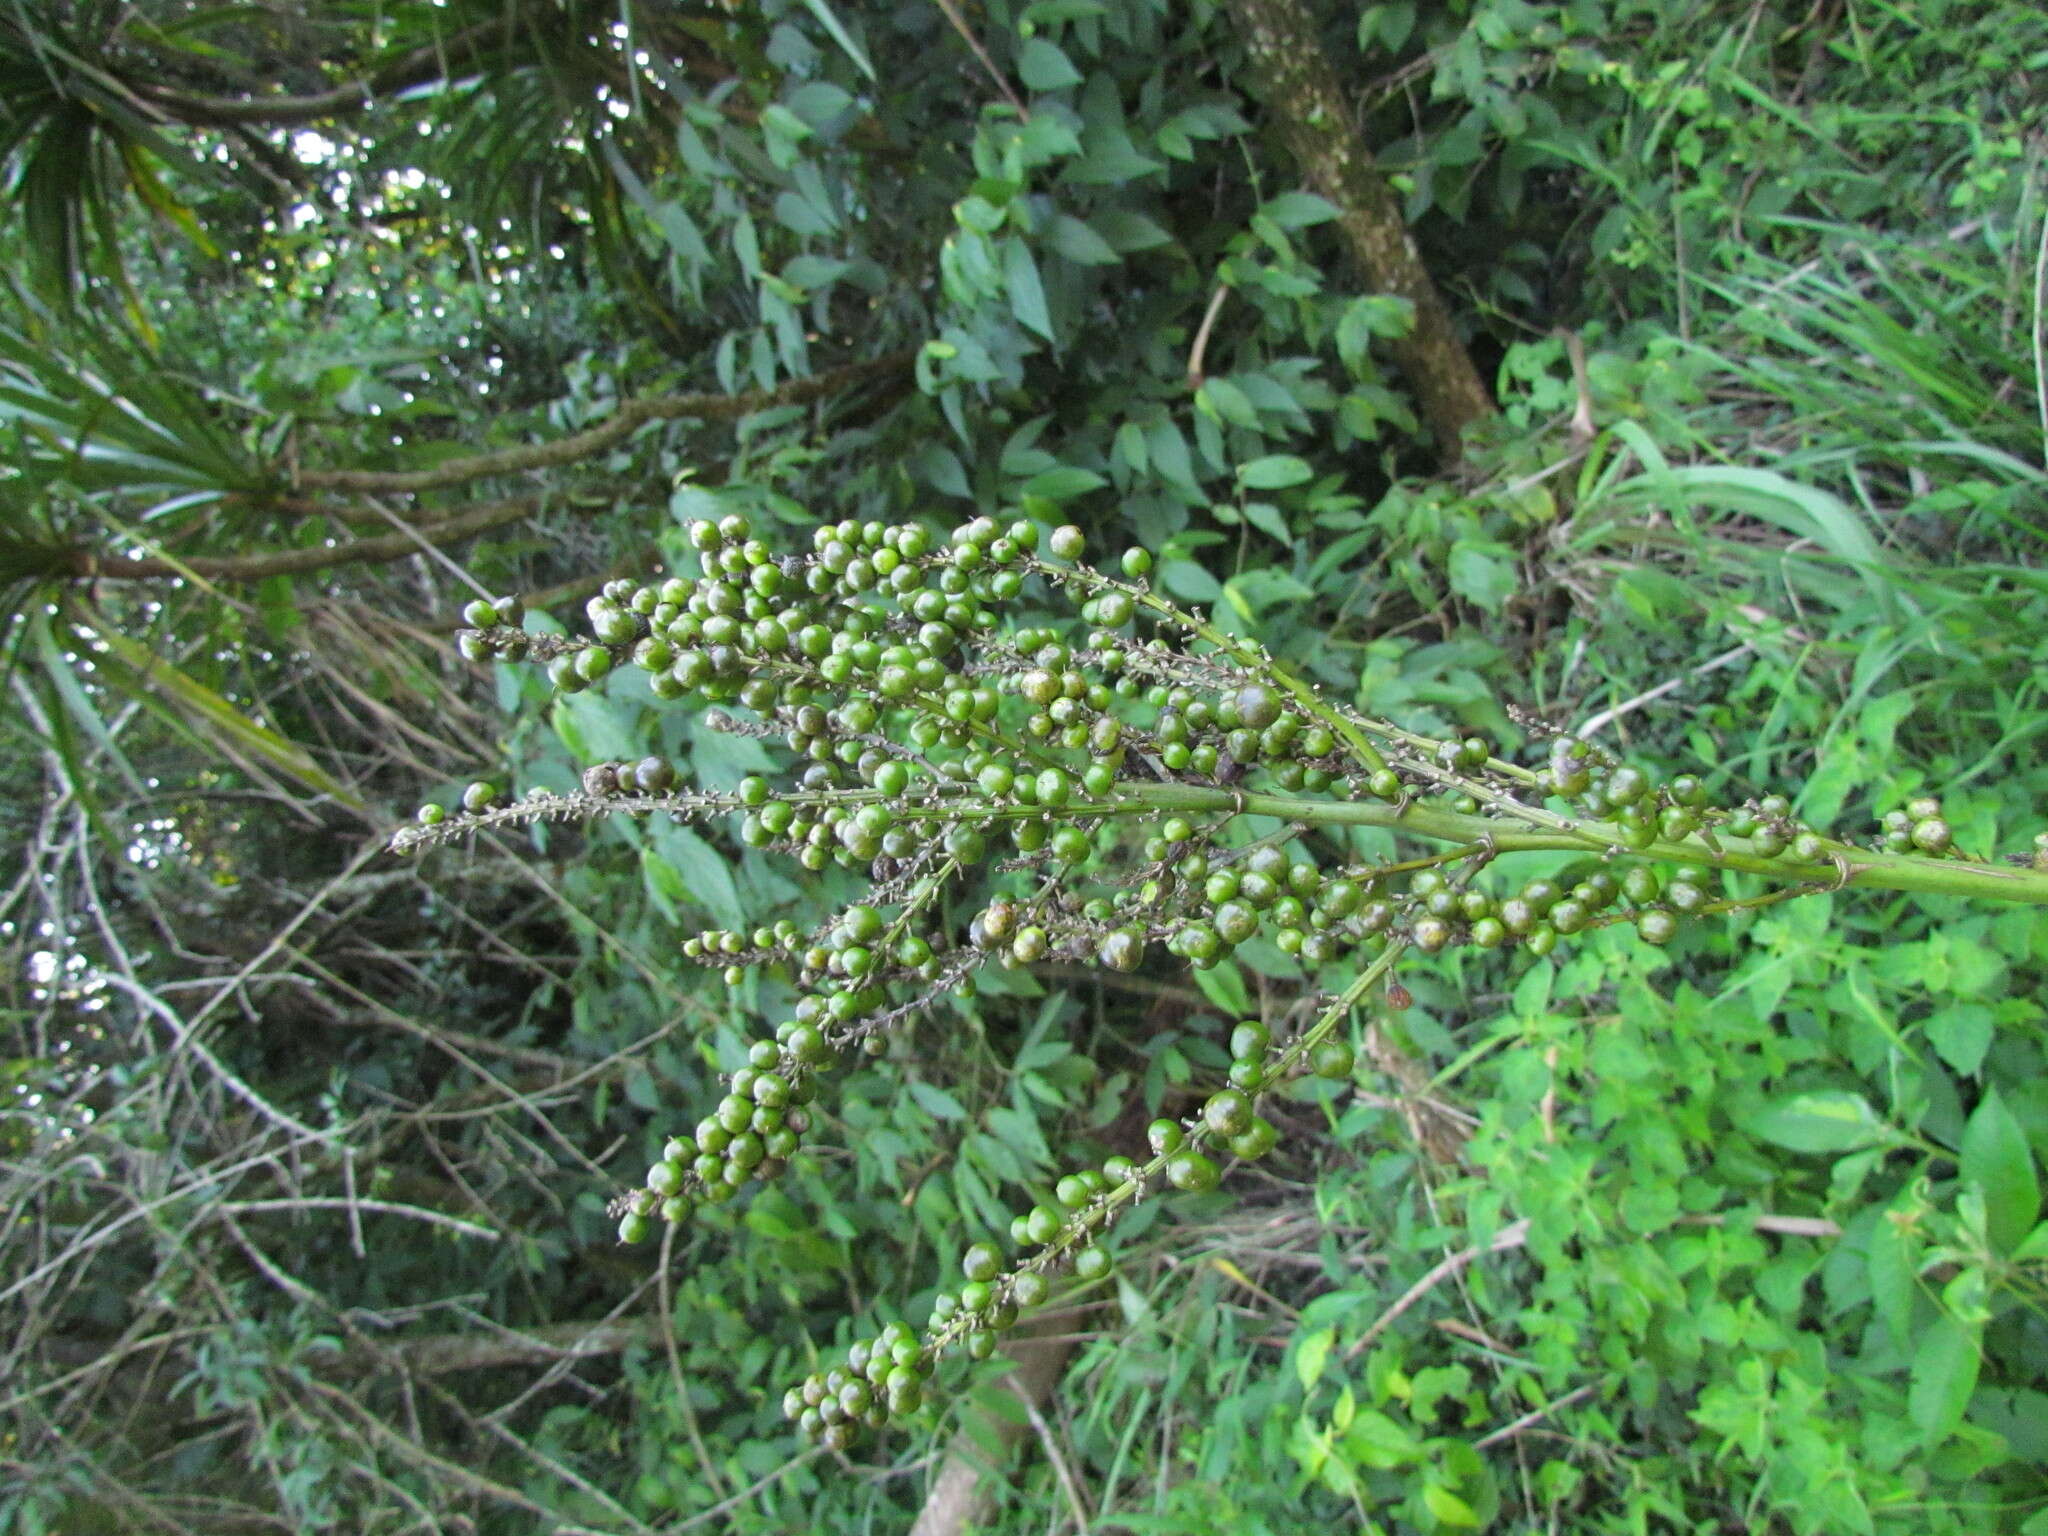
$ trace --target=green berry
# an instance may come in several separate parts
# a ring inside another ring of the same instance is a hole
[[[1227,1143],[1232,1154],[1248,1161],[1264,1157],[1278,1142],[1278,1130],[1263,1117],[1255,1117],[1250,1125],[1242,1132],[1231,1137]]]
[[[1176,1188],[1191,1193],[1204,1193],[1214,1190],[1220,1181],[1220,1171],[1212,1160],[1198,1152],[1184,1149],[1171,1155],[1165,1166],[1166,1179]]]
[[[1310,1066],[1315,1075],[1329,1080],[1348,1080],[1352,1075],[1355,1065],[1355,1050],[1346,1040],[1326,1039],[1315,1046],[1310,1055]]]
[[[1097,956],[1101,963],[1113,970],[1127,973],[1138,969],[1144,959],[1144,941],[1140,935],[1128,929],[1117,929],[1105,934],[1098,945]]]
[[[1911,829],[1910,838],[1913,846],[1923,853],[1936,854],[1948,851],[1953,846],[1953,833],[1948,823],[1936,816],[1916,821]]]
[[[1235,1136],[1249,1129],[1253,1120],[1253,1111],[1250,1097],[1235,1088],[1213,1094],[1205,1104],[1202,1112],[1204,1123],[1213,1134],[1222,1137]]]
[[[1000,1252],[991,1244],[979,1243],[970,1247],[963,1256],[961,1263],[962,1272],[970,1282],[988,1283],[1001,1271],[1002,1263]]]
[[[1241,688],[1235,695],[1234,702],[1238,715],[1245,726],[1260,731],[1281,718],[1281,702],[1273,689],[1263,684],[1253,683]]]

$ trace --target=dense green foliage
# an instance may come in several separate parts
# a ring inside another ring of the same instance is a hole
[[[741,824],[787,747],[715,725],[721,703],[619,665],[563,694],[534,667],[460,664],[449,638],[471,599],[518,591],[543,659],[588,597],[700,571],[707,522],[803,551],[836,526],[1073,528],[1104,562],[1130,547],[1190,653],[1267,658],[1333,709],[1423,741],[1480,739],[1464,794],[1570,731],[1785,838],[1911,845],[1936,797],[1957,871],[2028,860],[2043,825],[2048,231],[2038,90],[2048,25],[2035,8],[1469,3],[1314,8],[1358,122],[1501,409],[1446,465],[1391,354],[1409,312],[1370,284],[1254,84],[1238,6],[1131,1],[258,7],[1,2],[0,580],[7,584],[8,1083],[0,1295],[25,1320],[6,1345],[0,1527],[28,1530],[907,1530],[955,1439],[1027,1443],[985,1524],[1143,1530],[2026,1532],[2048,1530],[2048,1239],[2038,1221],[2048,1119],[2039,908],[1852,886],[1763,907],[1764,875],[1731,874],[1714,921],[1588,925],[1552,953],[1466,943],[1526,881],[1583,880],[1597,851],[1518,852],[1482,877],[1497,908],[1401,914],[1447,927],[1438,953],[1334,943],[1263,908],[1232,953],[1109,955],[1012,954],[833,1073],[782,1173],[623,1249],[608,1203],[668,1156],[798,1000],[807,960],[784,936],[837,932],[841,976],[868,868],[793,859]],[[1075,1291],[1051,1393],[1025,1406],[996,1362],[955,1361],[847,1464],[800,1447],[783,1392],[949,1293],[1106,1192],[1058,1182],[1122,1156],[1186,1187],[1118,1211],[1111,1268]],[[1160,1117],[1247,1136],[1225,1079],[1264,1048],[1249,1020],[1333,1071],[1259,1099],[1276,1144],[1209,1172],[1145,1140]],[[1264,839],[1332,884],[1393,856],[1387,830],[1185,808],[1222,864]],[[409,866],[384,861],[388,829],[483,772],[512,798],[479,835]],[[534,790],[603,801],[651,753],[709,818],[515,816]],[[1084,648],[1079,598],[1035,576],[1003,599],[1038,644]],[[1239,792],[1344,799],[1344,765],[1280,752]],[[1017,871],[930,900],[930,931],[959,939]],[[703,935],[779,952],[727,979]],[[1115,707],[1165,745],[1142,689]]]

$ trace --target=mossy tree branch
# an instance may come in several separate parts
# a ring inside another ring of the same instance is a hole
[[[1310,184],[1339,209],[1339,227],[1353,258],[1369,283],[1414,305],[1414,326],[1390,347],[1415,393],[1419,410],[1447,461],[1460,458],[1464,430],[1497,414],[1496,405],[1453,326],[1447,308],[1419,256],[1397,202],[1356,128],[1336,71],[1319,40],[1316,19],[1302,0],[1230,0],[1229,8],[1241,33],[1270,112]]]
[[[674,394],[627,400],[601,424],[558,440],[457,459],[424,471],[324,471],[300,476],[301,485],[368,494],[412,494],[489,478],[573,465],[604,451],[651,421],[689,418],[727,421],[781,406],[808,403],[879,381],[899,390],[909,382],[914,351],[905,349],[772,388],[734,395]],[[483,502],[395,532],[328,545],[231,555],[165,554],[126,559],[84,546],[0,540],[0,574],[17,580],[164,580],[196,578],[220,582],[248,582],[348,565],[387,563],[418,553],[425,546],[441,548],[541,512],[547,498],[530,494]],[[354,525],[393,518],[373,507],[325,504],[287,497],[279,503],[294,512]]]
[[[664,394],[621,401],[611,416],[598,425],[560,439],[446,461],[430,469],[411,471],[333,470],[305,472],[297,478],[302,487],[371,494],[402,494],[439,489],[479,479],[561,467],[580,462],[608,448],[651,421],[690,418],[708,421],[731,421],[768,409],[811,402],[871,383],[891,381],[900,389],[909,381],[917,350],[905,347],[871,360],[850,364],[768,389],[735,394]]]

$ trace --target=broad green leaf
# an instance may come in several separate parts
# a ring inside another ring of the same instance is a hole
[[[681,877],[689,898],[712,915],[724,928],[746,927],[746,915],[728,862],[694,829],[656,820],[651,827],[651,842]]]
[[[1115,450],[1118,455],[1132,471],[1141,476],[1148,472],[1150,461],[1145,432],[1134,422],[1126,421],[1119,427],[1115,440]]]
[[[1059,90],[1079,83],[1083,78],[1061,49],[1044,37],[1033,37],[1026,41],[1018,56],[1018,76],[1031,91],[1040,93]]]
[[[1161,565],[1159,572],[1160,583],[1170,594],[1184,601],[1199,603],[1212,603],[1223,595],[1223,587],[1204,567],[1190,560],[1168,560]]]
[[[1466,1501],[1438,1483],[1425,1483],[1422,1494],[1424,1504],[1434,1518],[1443,1525],[1461,1528],[1475,1528],[1481,1523],[1479,1516]]]
[[[1340,212],[1334,204],[1316,194],[1300,191],[1289,191],[1269,200],[1259,208],[1258,214],[1272,221],[1283,229],[1296,229],[1336,219]]]
[[[1902,1349],[1910,1342],[1918,1283],[1918,1257],[1920,1241],[1916,1233],[1894,1219],[1895,1211],[1881,1212],[1869,1237],[1866,1266],[1874,1310],[1885,1326],[1895,1346]]]
[[[1270,503],[1255,500],[1244,503],[1240,509],[1246,521],[1281,544],[1286,545],[1293,543],[1293,535],[1283,515],[1277,507]]]
[[[1379,1410],[1366,1408],[1359,1410],[1345,1437],[1345,1446],[1355,1460],[1373,1468],[1386,1470],[1409,1464],[1421,1458],[1423,1447],[1413,1432]]]
[[[1907,1412],[1929,1447],[1945,1439],[1961,1422],[1978,1379],[1981,1363],[1981,1328],[1966,1326],[1944,1313],[1920,1338],[1911,1366]]]
[[[1988,1233],[1995,1251],[2010,1254],[2030,1232],[2040,1214],[2040,1188],[2028,1141],[2020,1124],[1995,1087],[1991,1087],[1965,1125],[1960,1148],[1961,1178],[1981,1189],[1984,1198]]]
[[[821,128],[855,105],[854,98],[842,88],[827,81],[815,80],[802,85],[791,94],[786,105],[791,112],[812,128]]]
[[[1013,237],[1004,243],[1004,280],[1013,315],[1020,323],[1049,341],[1055,340],[1042,282],[1029,247],[1021,240]]]
[[[1453,591],[1489,613],[1499,613],[1517,588],[1516,570],[1512,553],[1506,546],[1494,541],[1460,540],[1451,549],[1446,572]]]
[[[1971,1002],[1949,1002],[1928,1017],[1923,1027],[1928,1040],[1945,1064],[1960,1075],[1974,1076],[1982,1064],[1994,1036],[1995,1024],[1991,1009],[1983,1004]]]
[[[1774,1103],[1749,1118],[1744,1128],[1770,1142],[1801,1152],[1841,1152],[1858,1150],[1895,1139],[1891,1130],[1862,1096],[1842,1090],[1798,1094]]]
[[[1291,455],[1270,455],[1241,464],[1236,472],[1240,482],[1248,488],[1258,490],[1282,489],[1301,484],[1313,478],[1314,471],[1306,461]]]
[[[1099,473],[1078,466],[1057,465],[1032,476],[1021,488],[1021,494],[1041,497],[1061,503],[1102,487],[1108,483]]]
[[[1297,1346],[1295,1361],[1296,1374],[1304,1390],[1312,1389],[1320,1379],[1336,1338],[1334,1329],[1326,1327],[1303,1335]]]
[[[918,1078],[906,1079],[906,1086],[912,1098],[935,1119],[950,1121],[964,1119],[967,1112],[956,1096],[944,1089]]]
[[[1259,425],[1258,412],[1242,388],[1226,378],[1211,378],[1204,383],[1197,394],[1198,406],[1205,406],[1212,414],[1232,425],[1255,431]]]
[[[1054,218],[1047,232],[1047,241],[1057,253],[1067,259],[1083,265],[1113,265],[1120,260],[1118,253],[1092,226],[1070,215],[1062,214]]]
[[[1205,996],[1227,1015],[1242,1015],[1254,1011],[1251,998],[1241,973],[1234,962],[1226,960],[1209,969],[1194,971],[1194,979]]]
[[[1347,306],[1334,335],[1340,359],[1355,378],[1371,377],[1375,372],[1369,360],[1370,345],[1374,338],[1397,338],[1406,334],[1414,326],[1414,303],[1395,294],[1360,296]]]
[[[1089,226],[1100,235],[1115,252],[1125,254],[1150,249],[1171,243],[1172,237],[1166,228],[1145,214],[1122,208],[1106,208],[1090,213]]]

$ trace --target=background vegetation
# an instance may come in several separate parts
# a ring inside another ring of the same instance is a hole
[[[464,667],[447,642],[463,601],[518,590],[542,613],[677,553],[684,520],[736,510],[798,538],[825,519],[1023,515],[1156,552],[1161,587],[1378,715],[1515,742],[1542,719],[1858,837],[1914,795],[1939,792],[1963,847],[2020,852],[2045,824],[2048,206],[2040,93],[2048,18],[2025,4],[1170,5],[1148,0],[238,6],[0,2],[0,581],[6,584],[4,1232],[0,1232],[0,1526],[27,1531],[596,1531],[1007,1530],[2048,1532],[2048,1240],[2036,1224],[2048,1125],[2040,915],[1849,892],[1695,929],[1661,951],[1609,932],[1553,964],[1457,955],[1403,974],[1416,1006],[1374,1027],[1355,1092],[1295,1109],[1276,1154],[1212,1195],[1149,1203],[1017,1383],[992,1361],[915,1429],[848,1463],[798,1452],[780,1393],[885,1308],[917,1310],[1052,1172],[1206,1093],[1236,1017],[1287,1010],[1301,971],[1275,949],[1201,975],[1007,971],[838,1086],[832,1148],[654,1250],[618,1248],[604,1206],[704,1104],[770,1001],[680,962],[680,940],[705,926],[825,915],[841,885],[682,827],[549,828],[400,867],[381,854],[389,827],[489,764],[564,790],[588,763],[660,748],[724,789],[768,757],[621,682],[558,703],[518,671]],[[1263,25],[1323,54],[1491,401],[1455,454],[1408,358],[1416,301],[1368,274],[1247,43]]]

